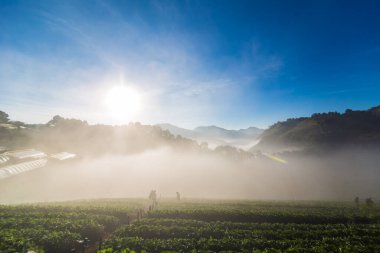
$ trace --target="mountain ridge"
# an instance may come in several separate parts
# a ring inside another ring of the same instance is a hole
[[[175,135],[180,135],[184,137],[196,140],[202,142],[207,142],[210,146],[229,145],[235,146],[241,148],[245,148],[249,145],[256,142],[258,138],[264,130],[256,127],[249,127],[245,129],[234,130],[230,130],[220,127],[214,125],[208,126],[200,126],[193,129],[189,129],[183,128],[167,123],[163,123],[155,125],[160,127],[164,130],[168,130],[170,132]]]

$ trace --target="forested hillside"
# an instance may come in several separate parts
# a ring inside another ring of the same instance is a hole
[[[200,144],[193,140],[174,135],[167,130],[163,130],[159,126],[145,125],[137,122],[122,126],[100,125],[91,125],[84,121],[76,119],[67,119],[57,115],[47,123],[34,125],[9,120],[8,115],[0,110],[0,146],[9,149],[35,148],[50,153],[65,151],[71,152],[85,156],[94,156],[110,154],[128,154],[137,153],[156,148],[167,147],[179,152],[184,151],[188,152],[209,153],[237,158],[250,157],[250,153],[241,150],[234,147],[226,146],[220,146],[213,150],[209,149],[207,144],[204,143]]]
[[[318,113],[314,114],[310,117],[296,118],[289,119],[285,121],[276,123],[266,130],[261,137],[261,141],[254,149],[272,149],[270,150],[289,149],[331,147],[348,147],[352,146],[359,147],[367,147],[378,146],[380,143],[380,105],[367,110],[361,111],[355,111],[348,109],[343,113],[332,112],[326,113]]]

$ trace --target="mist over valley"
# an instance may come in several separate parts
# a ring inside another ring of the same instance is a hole
[[[101,198],[145,197],[150,189],[156,189],[162,197],[174,197],[174,193],[178,191],[188,198],[313,200],[351,200],[355,195],[377,197],[380,193],[378,186],[380,180],[378,166],[380,160],[378,156],[379,148],[377,137],[380,131],[378,110],[374,108],[367,111],[351,113],[367,115],[369,121],[374,123],[373,127],[362,120],[355,124],[355,116],[350,123],[339,129],[340,133],[361,131],[366,137],[370,133],[373,138],[356,139],[340,137],[334,141],[326,142],[326,137],[319,137],[314,130],[303,130],[299,137],[314,134],[313,142],[308,141],[306,146],[298,145],[297,149],[287,149],[283,138],[274,143],[275,134],[286,136],[285,130],[278,130],[282,124],[288,124],[289,121],[277,123],[258,135],[256,129],[253,135],[245,135],[246,141],[262,140],[247,151],[231,145],[222,145],[211,148],[204,140],[216,137],[214,127],[198,135],[205,139],[201,142],[183,137],[183,130],[176,135],[160,127],[134,123],[124,126],[90,125],[84,121],[56,116],[46,124],[34,125],[4,119],[0,129],[4,157],[12,157],[12,150],[35,149],[49,155],[61,152],[68,152],[76,155],[72,159],[55,162],[50,159],[45,166],[2,179],[0,195],[1,202],[6,203],[52,201],[76,199]],[[331,119],[331,114],[321,114],[321,121],[327,130],[337,123]],[[13,158],[1,164],[3,171],[11,164],[16,164],[29,159]],[[218,135],[227,138],[238,135],[244,130],[234,131],[223,130]],[[338,120],[347,114],[332,114]],[[363,129],[363,125],[370,127],[371,131]],[[292,139],[299,140],[294,133]],[[330,119],[326,122],[323,117]],[[192,132],[199,133],[199,129]],[[313,120],[315,116],[308,119]]]

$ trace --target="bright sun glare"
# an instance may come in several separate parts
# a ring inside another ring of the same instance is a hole
[[[105,102],[111,115],[116,119],[120,121],[130,120],[132,116],[136,115],[141,108],[141,96],[137,91],[130,87],[119,85],[121,86],[114,86],[107,92]]]

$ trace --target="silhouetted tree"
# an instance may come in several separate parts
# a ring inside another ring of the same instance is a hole
[[[0,123],[6,123],[9,121],[9,117],[8,119],[9,115],[8,114],[2,111],[0,111]]]

